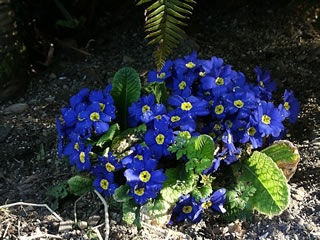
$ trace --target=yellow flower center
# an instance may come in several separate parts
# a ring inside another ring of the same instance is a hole
[[[206,72],[199,72],[199,76],[204,77],[206,74]]]
[[[140,159],[138,160],[143,160],[143,156],[141,155],[137,155],[134,157]]]
[[[104,179],[103,178],[100,182],[101,189],[102,187],[105,191],[106,189],[107,191],[109,184],[108,180]]]
[[[192,62],[190,62],[186,64],[186,67],[190,69],[194,68],[194,67],[197,65]]]
[[[290,106],[288,102],[285,102],[284,104],[284,108],[288,111],[290,108]]]
[[[229,144],[232,143],[232,138],[231,134],[228,134],[228,142]]]
[[[215,113],[219,115],[223,113],[224,111],[224,107],[221,105],[217,105],[215,108]]]
[[[163,119],[162,118],[162,116],[161,115],[157,115],[155,118],[159,120]]]
[[[254,127],[250,127],[247,131],[247,132],[250,136],[254,136],[256,132],[256,129]]]
[[[83,121],[84,119],[80,117],[80,114],[78,114],[77,118],[79,121]]]
[[[271,121],[271,117],[267,116],[268,115],[263,115],[261,121],[265,124],[269,125]]]
[[[186,137],[188,139],[192,138],[191,137],[191,135],[189,131],[183,131],[182,133],[184,137]]]
[[[260,82],[260,86],[263,88],[265,88],[264,84],[261,80]]]
[[[148,171],[144,171],[140,173],[139,178],[141,181],[145,183],[149,181],[151,177],[151,175]]]
[[[220,85],[224,85],[224,79],[220,77],[218,77],[215,82],[217,83],[215,84],[222,86]]]
[[[236,92],[236,89],[241,88],[238,86],[234,87],[233,88],[233,92]]]
[[[77,141],[74,145],[74,149],[78,151],[79,151],[79,143]]]
[[[180,120],[180,117],[178,116],[172,116],[171,118],[171,122],[175,122]]]
[[[79,156],[81,164],[82,163],[86,162],[85,161],[85,152],[81,152]]]
[[[138,185],[136,185],[134,191],[136,195],[141,196],[144,194],[144,188],[137,189]]]
[[[188,111],[192,109],[192,104],[189,102],[183,102],[181,105],[181,109],[185,111]]]
[[[184,206],[182,210],[185,214],[187,214],[191,212],[192,210],[192,206]]]
[[[211,105],[213,105],[214,101],[212,100],[210,100],[209,103]]]
[[[231,128],[233,124],[230,120],[226,120],[225,123],[227,124],[228,128]]]
[[[157,143],[157,144],[162,145],[164,142],[165,138],[163,134],[158,134],[156,138],[155,139]]]
[[[163,79],[166,75],[164,72],[162,73],[158,76],[159,79]]]
[[[209,209],[207,208],[211,207],[212,204],[211,201],[207,201],[207,202],[202,203],[202,207],[205,209]]]
[[[182,81],[179,85],[180,90],[184,90],[184,89],[186,86],[186,82],[184,81]]]
[[[144,105],[142,108],[142,112],[145,113],[145,112],[150,110],[150,107],[148,105]]]
[[[113,172],[115,169],[114,165],[110,164],[112,163],[107,163],[105,166],[107,171],[109,172]]]
[[[105,104],[101,103],[99,103],[100,107],[100,111],[103,112],[105,108]]]
[[[218,124],[215,124],[214,127],[215,130],[220,130],[221,128],[222,127]]]
[[[242,108],[244,105],[244,104],[241,100],[238,100],[234,101],[234,106],[238,108]]]
[[[94,112],[90,114],[90,119],[93,121],[97,121],[101,118],[100,117],[99,113],[95,112]]]
[[[204,94],[207,96],[211,95],[210,94],[209,90],[208,92],[207,90]]]

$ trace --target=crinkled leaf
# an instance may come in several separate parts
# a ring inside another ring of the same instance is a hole
[[[199,174],[203,171],[210,167],[212,163],[212,161],[214,160],[205,158],[203,159],[198,159],[194,158],[189,160],[188,161],[186,164],[186,172],[193,171],[197,174]]]
[[[68,184],[65,182],[62,183],[56,186],[53,186],[49,188],[48,187],[47,194],[57,199],[61,199],[65,198],[68,194]]]
[[[168,221],[168,217],[169,211],[172,207],[172,204],[169,203],[163,199],[159,198],[161,199],[157,199],[149,201],[146,205],[148,212],[149,217],[153,218],[155,223],[156,222],[160,225],[166,224]]]
[[[118,124],[116,123],[117,124],[113,124],[105,134],[101,136],[99,140],[97,141],[96,145],[102,148],[106,147],[106,145],[110,144],[116,134],[119,132],[120,128]]]
[[[74,176],[67,181],[70,189],[70,192],[76,195],[81,195],[87,192],[92,190],[93,188],[92,184],[93,182],[90,178],[81,176]]]
[[[123,216],[123,221],[124,221],[129,225],[133,224],[135,222],[138,209],[139,206],[137,205],[133,199],[130,200],[125,202],[124,202],[122,206]]]
[[[300,156],[296,147],[290,142],[286,140],[281,140],[276,142],[272,145],[261,151],[261,152],[266,154],[267,155],[272,158],[272,159],[278,166],[281,169],[288,180],[293,176],[297,168],[297,164],[298,164],[300,160]]]
[[[211,185],[205,185],[200,188],[197,188],[192,191],[192,196],[196,199],[194,200],[198,201],[202,198],[206,198],[213,192],[212,187]]]
[[[121,185],[120,187],[116,189],[113,195],[114,200],[118,202],[124,202],[128,201],[133,198],[132,197],[128,195],[130,191],[130,186],[126,184],[125,185]]]
[[[138,100],[140,96],[141,86],[139,75],[134,69],[129,67],[126,67],[119,70],[115,75],[112,82],[112,89],[111,94],[114,100],[115,105],[117,110],[117,119],[123,129],[127,129],[128,111],[128,107],[132,105],[132,103]]]
[[[259,211],[261,213],[266,214],[270,216],[282,214],[280,213],[288,207],[289,199],[289,188],[285,177],[283,173],[272,159],[265,154],[255,151],[251,157],[244,162],[242,174],[239,178],[239,181],[251,182],[256,191],[252,198],[252,207]]]
[[[165,182],[163,183],[163,187],[161,191],[160,192],[163,199],[170,203],[175,203],[179,199],[181,195],[184,195],[190,193],[194,188],[199,177],[191,172],[187,173],[182,170],[179,168],[172,168],[166,170],[165,174],[167,178]]]

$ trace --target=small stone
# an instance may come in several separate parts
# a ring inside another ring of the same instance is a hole
[[[68,220],[66,221],[60,222],[60,223],[59,227],[58,232],[67,232],[72,230],[73,221],[72,220]]]
[[[94,216],[90,216],[88,220],[88,225],[91,226],[96,226],[98,223],[101,217],[98,215],[92,215]]]
[[[70,88],[66,85],[63,85],[63,89],[67,90],[68,89]]]
[[[81,221],[78,223],[78,227],[82,230],[86,229],[88,225],[89,224],[85,221]]]
[[[18,103],[16,104],[11,105],[3,110],[5,111],[3,112],[8,113],[15,113],[13,114],[21,113],[25,111],[29,108],[29,105],[25,103]]]
[[[132,58],[128,56],[124,56],[122,62],[125,63],[133,63],[135,60]]]
[[[0,128],[0,143],[4,141],[5,141],[5,140],[9,134],[11,130],[11,129],[10,127],[5,125],[1,125]]]
[[[56,77],[56,74],[52,73],[49,75],[49,79],[52,80],[56,79],[57,75]]]

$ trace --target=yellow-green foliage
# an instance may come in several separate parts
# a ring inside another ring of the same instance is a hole
[[[146,38],[150,39],[148,43],[149,44],[159,43],[157,50],[153,53],[155,58],[158,71],[160,71],[163,66],[168,55],[171,54],[173,48],[177,47],[177,46],[182,38],[181,34],[185,33],[181,26],[188,26],[183,20],[190,18],[185,15],[192,14],[193,7],[189,4],[197,2],[193,0],[138,0],[137,6],[138,5],[149,2],[153,2],[146,10],[146,14],[145,31],[149,34],[147,34]]]

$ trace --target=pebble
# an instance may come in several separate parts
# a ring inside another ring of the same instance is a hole
[[[85,221],[81,221],[78,223],[78,227],[82,230],[86,229],[88,225],[89,224]]]
[[[72,220],[68,220],[66,221],[60,222],[60,223],[59,227],[58,232],[67,232],[72,230],[73,221]]]
[[[56,74],[52,73],[49,75],[49,79],[52,80],[56,79],[57,75],[56,77]]]
[[[4,110],[5,113],[15,113],[13,114],[21,113],[25,111],[29,108],[29,105],[25,103],[16,103],[18,104],[13,104],[6,108]]]
[[[11,128],[9,126],[5,125],[0,125],[0,143],[5,141],[5,140],[9,134],[11,130]]]
[[[88,220],[88,225],[91,226],[96,226],[98,223],[101,217],[98,215],[92,215],[94,216],[90,216]]]
[[[123,58],[122,62],[125,63],[132,63],[136,61],[132,58],[128,56],[123,56]]]

